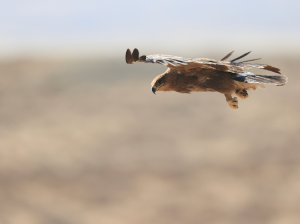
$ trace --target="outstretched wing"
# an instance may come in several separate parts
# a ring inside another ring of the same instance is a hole
[[[180,57],[176,56],[166,55],[159,55],[161,54],[154,55],[150,55],[146,56],[144,55],[139,57],[139,52],[136,48],[132,53],[128,48],[126,54],[126,63],[131,64],[136,62],[155,63],[161,64],[167,66],[172,69],[181,70],[188,70],[192,68],[207,69],[217,70],[226,72],[237,73],[244,73],[248,69],[254,68],[258,68],[268,70],[280,74],[280,70],[277,68],[268,65],[260,64],[244,63],[247,61],[241,62],[235,62],[235,61],[244,57],[250,53],[249,52],[237,58],[230,61],[223,61],[232,55],[233,51],[227,55],[220,61],[212,59],[200,58],[193,59]],[[251,61],[258,59],[248,60]]]
[[[146,55],[139,57],[139,51],[136,49],[134,49],[132,53],[131,53],[130,49],[127,49],[126,54],[126,61],[129,65],[130,64],[137,62],[154,63],[156,63],[161,64],[167,66],[174,66],[174,67],[190,65],[188,64],[194,60],[192,59],[168,55],[159,55],[161,54],[153,55],[144,56]]]
[[[166,55],[159,54],[153,55],[149,55],[145,56],[145,55],[139,57],[139,51],[135,48],[132,53],[129,49],[127,49],[126,54],[126,63],[131,64],[136,62],[155,63],[161,64],[166,66],[174,70],[183,70],[187,71],[193,68],[202,69],[215,69],[225,71],[229,71],[229,69],[227,65],[218,63],[218,61],[210,59],[195,59],[179,57],[178,56]]]

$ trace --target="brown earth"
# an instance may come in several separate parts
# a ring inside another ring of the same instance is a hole
[[[200,93],[186,94],[158,92],[156,96],[151,93],[150,84],[153,78],[164,71],[165,67],[159,65],[141,64],[127,65],[121,56],[116,63],[96,59],[60,61],[24,59],[0,63],[0,218],[1,224],[147,224],[196,224],[200,223],[217,224],[250,224],[254,223],[273,224],[298,224],[300,220],[300,118],[298,59],[278,58],[263,61],[280,68],[289,78],[289,83],[283,87],[270,87],[251,92],[248,99],[239,101],[239,110],[233,110],[229,108],[223,95],[216,93]]]

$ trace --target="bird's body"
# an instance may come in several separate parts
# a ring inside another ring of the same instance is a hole
[[[216,71],[212,72],[208,70],[199,70],[195,68],[189,70],[185,72],[183,71],[176,71],[169,69],[162,75],[165,76],[165,85],[158,89],[158,91],[174,91],[182,93],[199,92],[212,92],[216,91],[222,93],[229,93],[233,91],[234,87],[234,81],[231,77],[231,74],[224,72],[220,71]],[[152,86],[155,84],[156,79],[153,79]],[[188,71],[192,75],[186,75]]]
[[[277,75],[275,76],[268,76],[256,75],[246,71],[246,69],[255,68],[259,68],[271,71],[280,74],[280,69],[267,65],[246,63],[244,62],[234,62],[237,60],[249,54],[250,52],[230,61],[224,61],[233,53],[231,52],[219,61],[212,59],[201,58],[191,59],[167,55],[152,55],[139,57],[139,53],[137,49],[134,50],[132,54],[128,48],[126,55],[126,62],[129,64],[136,62],[157,63],[165,65],[169,67],[165,72],[154,79],[151,84],[153,92],[160,91],[175,91],[180,93],[201,92],[219,92],[225,95],[227,102],[231,108],[236,109],[238,108],[237,97],[232,98],[231,94],[236,93],[240,98],[244,99],[248,97],[247,89],[255,89],[259,86],[264,87],[264,84],[283,85],[287,82],[287,77]]]

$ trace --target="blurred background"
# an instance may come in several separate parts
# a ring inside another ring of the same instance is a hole
[[[0,224],[153,224],[180,224],[184,223],[233,224],[263,223],[268,224],[298,224],[300,219],[300,109],[299,98],[300,2],[287,0],[217,1],[134,1],[56,0],[48,1],[26,0],[13,0],[1,3],[0,11]],[[162,65],[138,63],[130,66],[125,63],[125,52],[127,48],[138,48],[141,54],[168,54],[186,57],[199,57],[220,59],[233,50],[236,57],[252,49],[249,59],[262,57],[261,62],[280,68],[289,79],[289,83],[283,87],[270,86],[266,89],[251,90],[249,99],[239,101],[239,110],[233,110],[228,107],[224,96],[218,93],[202,93],[182,94],[171,92],[152,94],[150,87],[151,81],[167,69]]]

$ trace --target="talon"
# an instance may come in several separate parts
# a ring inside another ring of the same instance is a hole
[[[239,89],[241,90],[236,90],[236,92],[237,96],[243,99],[246,99],[248,97],[248,93],[246,89],[241,89],[243,90]]]
[[[226,93],[225,98],[226,96],[226,100],[229,106],[233,109],[238,109],[238,102],[237,97],[232,98],[231,95],[227,95]]]

